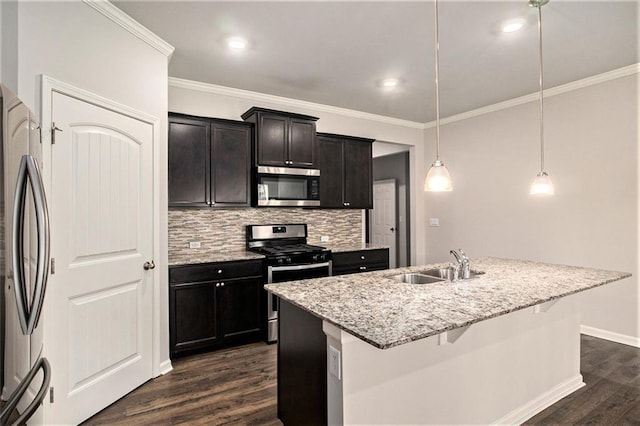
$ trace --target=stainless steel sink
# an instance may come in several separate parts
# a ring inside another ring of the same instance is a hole
[[[456,278],[461,279],[461,276],[456,277],[455,275],[456,269],[449,267],[444,268],[436,268],[417,272],[420,274],[449,281],[453,281],[455,277]],[[484,272],[476,271],[471,271],[468,279],[476,278],[480,275],[484,274]]]
[[[405,273],[401,274],[388,276],[386,277],[392,279],[405,283],[414,284],[428,284],[442,282],[445,280],[434,276],[426,275],[419,273]]]

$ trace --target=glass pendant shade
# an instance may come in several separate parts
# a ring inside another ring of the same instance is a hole
[[[432,192],[447,192],[452,191],[452,181],[448,170],[442,161],[436,160],[432,165],[427,174],[424,184],[424,190]]]
[[[554,189],[553,184],[550,178],[546,172],[540,172],[536,177],[533,182],[530,189],[530,195],[554,195]]]

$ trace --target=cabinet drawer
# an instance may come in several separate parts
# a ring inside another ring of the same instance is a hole
[[[332,253],[333,263],[334,268],[344,267],[358,265],[364,265],[362,266],[377,264],[388,264],[389,256],[388,249],[376,249],[374,250],[364,250],[349,252],[344,252]]]
[[[262,260],[249,260],[243,261],[222,262],[197,265],[174,266],[169,268],[169,281],[172,283],[197,282],[223,280],[232,278],[255,277],[263,275],[263,264]]]

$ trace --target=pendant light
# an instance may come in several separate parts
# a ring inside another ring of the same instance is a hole
[[[529,0],[529,6],[538,8],[538,21],[539,75],[540,97],[539,95],[540,115],[540,141],[541,163],[540,171],[532,183],[529,194],[533,195],[554,195],[554,188],[551,179],[544,170],[544,110],[543,87],[543,70],[542,47],[542,6],[548,3],[550,0]]]
[[[448,170],[444,164],[439,158],[440,117],[439,104],[439,42],[438,19],[438,0],[435,0],[435,53],[435,89],[436,111],[436,159],[427,173],[424,184],[424,190],[432,192],[441,192],[452,191],[452,181]]]

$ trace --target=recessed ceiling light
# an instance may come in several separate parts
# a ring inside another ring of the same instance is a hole
[[[228,47],[234,50],[241,50],[245,49],[248,45],[248,42],[245,38],[237,36],[235,36],[227,38],[227,43]]]
[[[400,83],[399,79],[395,78],[386,78],[381,81],[381,86],[383,87],[390,88],[395,87]]]
[[[505,33],[509,33],[517,31],[523,28],[525,24],[526,21],[523,19],[514,19],[512,20],[506,21],[502,26],[502,31]]]

